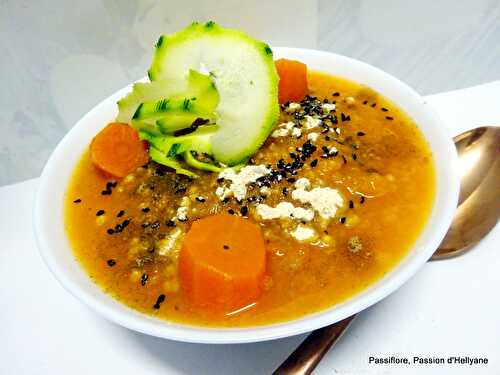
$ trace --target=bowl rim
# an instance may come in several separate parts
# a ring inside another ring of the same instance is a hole
[[[33,223],[36,242],[40,255],[54,276],[68,292],[108,320],[133,330],[150,335],[184,342],[222,344],[266,341],[304,333],[337,322],[363,310],[384,298],[400,287],[422,267],[438,246],[449,228],[458,199],[459,188],[458,157],[451,137],[443,126],[435,130],[441,144],[440,155],[444,155],[448,170],[443,184],[436,182],[436,195],[431,216],[418,237],[421,241],[424,232],[429,231],[429,238],[425,239],[422,249],[409,256],[413,251],[414,246],[402,260],[382,278],[343,302],[317,312],[293,320],[266,325],[236,328],[194,326],[165,321],[138,312],[120,303],[108,304],[102,303],[102,298],[114,299],[99,288],[101,295],[83,288],[78,283],[59,261],[52,248],[51,234],[45,229],[43,222],[55,216],[45,214],[48,202],[51,198],[53,179],[60,164],[65,163],[64,152],[77,142],[75,135],[85,122],[89,121],[94,115],[115,103],[117,98],[130,90],[130,84],[102,101],[81,118],[69,131],[58,144],[44,167],[37,188],[33,210]],[[345,64],[352,64],[373,74],[379,79],[393,85],[417,102],[426,104],[425,100],[411,88],[391,75],[366,63],[344,56],[328,52],[310,49],[277,47],[272,51],[280,57],[296,58],[302,56],[321,59],[336,59]],[[443,124],[431,106],[427,105],[421,111],[436,125]],[[431,221],[436,226],[430,230]],[[65,167],[74,170],[74,165]],[[445,194],[442,185],[446,183]],[[428,136],[424,134],[425,139],[429,141]],[[442,189],[440,197],[438,189]]]

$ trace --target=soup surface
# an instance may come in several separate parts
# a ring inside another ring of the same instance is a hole
[[[281,106],[281,117],[276,129],[243,171],[254,173],[239,191],[234,175],[202,172],[200,178],[192,180],[152,162],[120,180],[110,179],[94,168],[88,152],[84,154],[75,170],[66,197],[66,228],[76,257],[93,280],[109,294],[133,308],[167,320],[196,325],[237,327],[259,325],[289,320],[324,309],[351,297],[379,279],[404,257],[424,226],[433,205],[435,178],[432,156],[426,142],[414,123],[392,103],[372,90],[353,82],[313,71],[308,77],[310,95],[300,103],[288,103]],[[245,217],[261,226],[266,248],[266,269],[260,298],[245,308],[230,312],[216,307],[195,305],[188,297],[178,276],[178,258],[184,236],[195,220],[221,212]]]

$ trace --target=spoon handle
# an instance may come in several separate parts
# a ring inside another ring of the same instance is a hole
[[[316,367],[319,362],[332,346],[343,334],[356,316],[356,314],[331,325],[313,331],[290,355],[273,373],[275,375],[282,375],[286,374],[301,375],[310,374]]]

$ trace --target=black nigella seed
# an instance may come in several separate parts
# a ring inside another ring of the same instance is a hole
[[[335,97],[341,96],[340,95],[340,93],[338,92],[336,92],[331,95]]]
[[[227,250],[231,248],[227,245],[223,245],[223,249]]]
[[[345,224],[346,220],[346,217],[341,217],[340,222],[341,224]]]
[[[343,113],[341,113],[341,118],[342,122],[350,121],[351,120],[350,115],[346,115]]]
[[[166,174],[165,173],[162,169],[158,168],[156,168],[155,171],[155,175],[161,177],[162,177]]]
[[[73,203],[80,203],[82,200],[79,198],[75,200],[74,199]]]
[[[96,216],[99,216],[104,215],[105,211],[101,209],[102,210],[98,210],[96,213]]]
[[[107,260],[107,265],[110,267],[112,267],[116,265],[116,261],[114,259],[111,259]]]
[[[388,120],[393,120],[393,117],[389,116],[384,117]]]
[[[150,208],[146,207],[144,208],[142,208],[141,211],[145,213],[149,212],[150,210]]]
[[[117,215],[117,217],[122,217],[125,213],[125,211],[124,210],[120,210]]]
[[[224,180],[224,178],[220,177],[222,178],[218,178],[217,181],[217,183],[222,183]]]
[[[176,195],[177,194],[185,193],[187,190],[188,189],[184,186],[176,186],[175,191]]]
[[[349,203],[349,208],[352,209],[354,208],[354,204],[352,200],[350,200]]]
[[[233,209],[229,209],[228,212],[229,214],[234,215],[235,213],[235,211]]]
[[[356,154],[352,154],[352,159],[355,160],[357,159],[357,155]]]
[[[163,303],[165,301],[166,297],[164,294],[160,294],[157,299],[156,303],[153,306],[154,309],[159,309],[162,302]]]
[[[342,157],[344,164],[348,163],[347,162],[347,160],[343,154]]]
[[[313,159],[315,160],[311,161],[310,166],[314,168],[315,167],[316,167],[318,163],[318,159]]]
[[[363,103],[365,105],[369,102],[366,100],[364,100]]]
[[[205,198],[201,196],[197,196],[195,199],[199,202],[203,203],[204,202],[207,200]]]
[[[285,186],[282,190],[283,195],[285,195],[285,197],[288,193],[288,188],[286,187]]]
[[[101,190],[101,195],[111,195],[112,193],[112,191],[110,190],[103,190],[102,192]]]
[[[363,196],[361,196],[360,200],[360,204],[363,204],[365,201],[365,197]]]
[[[383,107],[380,109],[384,112],[387,112],[388,110],[388,109]]]
[[[364,132],[360,131],[356,133],[358,134],[356,135],[360,136],[364,136],[366,134]]]
[[[325,136],[325,140],[328,141],[330,141],[330,136],[326,135],[328,136]]]
[[[373,108],[376,107],[376,103],[374,103],[370,106]]]
[[[291,177],[292,178],[289,178],[288,177],[287,182],[292,183],[293,183],[297,180],[295,178]]]
[[[246,206],[242,206],[240,210],[241,215],[246,216],[247,216],[248,212],[248,207]]]
[[[159,221],[157,221],[153,222],[151,225],[150,223],[150,228],[153,230],[155,230],[159,228],[161,224]],[[125,225],[125,222],[124,223]]]
[[[113,235],[115,233],[114,229],[110,228],[108,230],[107,228],[107,232],[109,235]]]
[[[145,286],[146,282],[147,284],[148,279],[148,275],[147,273],[143,273],[140,280],[142,286]]]
[[[169,227],[173,227],[175,226],[175,222],[172,220],[167,220],[166,222],[166,226]]]

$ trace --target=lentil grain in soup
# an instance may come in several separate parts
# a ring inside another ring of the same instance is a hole
[[[372,90],[351,81],[312,71],[308,77],[310,95],[299,103],[287,103],[281,106],[281,116],[277,128],[242,170],[218,173],[200,172],[199,179],[189,179],[151,161],[120,180],[109,180],[93,166],[88,152],[84,154],[75,171],[66,196],[66,228],[76,257],[94,281],[114,297],[133,308],[167,320],[196,325],[241,327],[285,321],[327,308],[345,300],[377,281],[404,257],[420,233],[430,213],[434,198],[435,180],[432,156],[422,135],[414,123],[392,103]],[[195,220],[219,213],[241,216],[258,224],[261,228],[265,243],[267,265],[260,298],[241,312],[224,311],[211,307],[194,305],[183,290],[177,267],[183,238]]]

